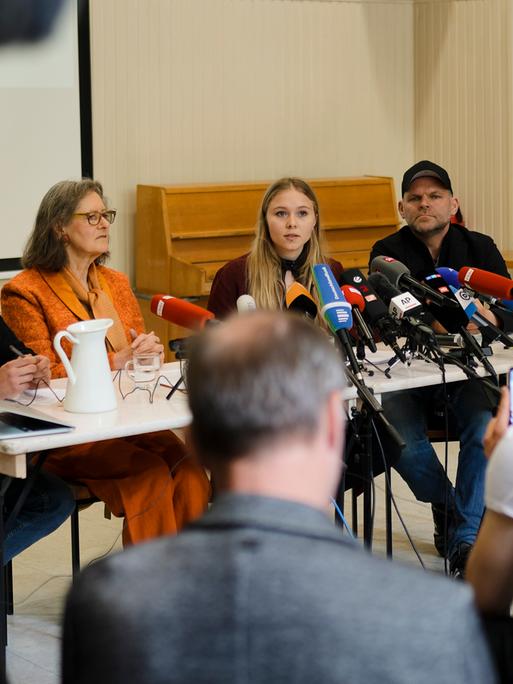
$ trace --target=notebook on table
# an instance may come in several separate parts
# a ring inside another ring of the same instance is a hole
[[[42,435],[47,435],[72,431],[76,426],[56,420],[41,412],[30,407],[25,407],[8,400],[0,400],[0,440]]]

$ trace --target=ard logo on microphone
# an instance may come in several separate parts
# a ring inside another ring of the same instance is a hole
[[[338,323],[343,324],[347,323],[349,319],[350,314],[349,310],[348,310],[344,308],[337,308],[336,311],[336,318]]]

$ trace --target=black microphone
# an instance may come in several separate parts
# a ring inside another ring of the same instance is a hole
[[[461,336],[468,352],[476,357],[491,376],[497,380],[497,373],[489,361],[484,351],[474,337],[467,329],[468,317],[444,279],[439,273],[428,274],[424,279],[428,281],[437,291],[442,291],[447,298],[451,297],[458,306],[457,310],[448,310],[444,306],[438,307],[433,306],[432,313],[446,329],[449,333],[454,333],[458,332]]]
[[[389,310],[393,317],[399,321],[401,326],[400,330],[402,335],[419,345],[425,345],[437,349],[438,345],[435,333],[433,329],[422,321],[422,317],[424,313],[423,307],[417,299],[409,292],[402,292],[385,277],[382,273],[374,272],[369,276],[369,280],[378,294],[385,303],[389,304]]]
[[[365,308],[363,312],[363,316],[372,329],[376,330],[383,341],[390,346],[398,358],[404,363],[406,363],[406,357],[403,351],[399,347],[397,343],[397,337],[399,333],[399,327],[389,314],[387,308],[378,296],[372,286],[359,269],[348,269],[343,271],[340,277],[341,283],[355,287],[362,295],[365,301]]]
[[[390,257],[378,256],[372,260],[370,267],[371,272],[380,272],[395,286],[406,290],[410,290],[416,295],[424,299],[428,299],[439,304],[454,308],[459,307],[458,303],[448,298],[411,276],[409,269],[402,263]]]
[[[457,309],[436,303],[426,303],[426,308],[443,326],[449,333],[459,333],[462,327],[466,328],[469,319],[459,304],[455,296],[444,279],[440,274],[436,273],[427,274],[423,279],[428,285],[446,298],[451,300],[458,305]]]

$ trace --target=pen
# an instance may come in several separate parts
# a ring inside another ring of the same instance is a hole
[[[183,382],[184,379],[182,375],[176,383],[175,383],[166,397],[167,400],[169,400],[180,386]]]
[[[9,348],[15,355],[19,357],[23,357],[27,355],[25,354],[18,349],[13,345],[11,345],[13,344],[9,345]]]

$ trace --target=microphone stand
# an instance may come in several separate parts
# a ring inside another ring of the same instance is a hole
[[[373,522],[371,500],[371,481],[373,477],[372,456],[372,425],[375,420],[383,427],[385,431],[399,449],[404,449],[405,443],[397,431],[385,416],[383,408],[372,392],[365,384],[357,361],[346,331],[342,329],[336,332],[336,338],[350,366],[345,368],[346,376],[355,388],[362,405],[359,409],[353,407],[351,422],[355,432],[355,443],[361,447],[361,459],[364,477],[363,490],[363,537],[365,546],[370,550],[372,546]],[[392,557],[391,496],[389,487],[390,477],[388,477],[386,488],[386,536],[387,556]],[[337,503],[343,510],[344,477],[342,479],[337,496]],[[385,464],[386,471],[390,474],[389,466]],[[356,510],[353,506],[353,515]]]
[[[465,344],[465,346],[468,352],[476,357],[494,380],[498,387],[499,383],[497,373],[489,361],[484,351],[472,335],[466,328],[462,327],[460,333]]]

